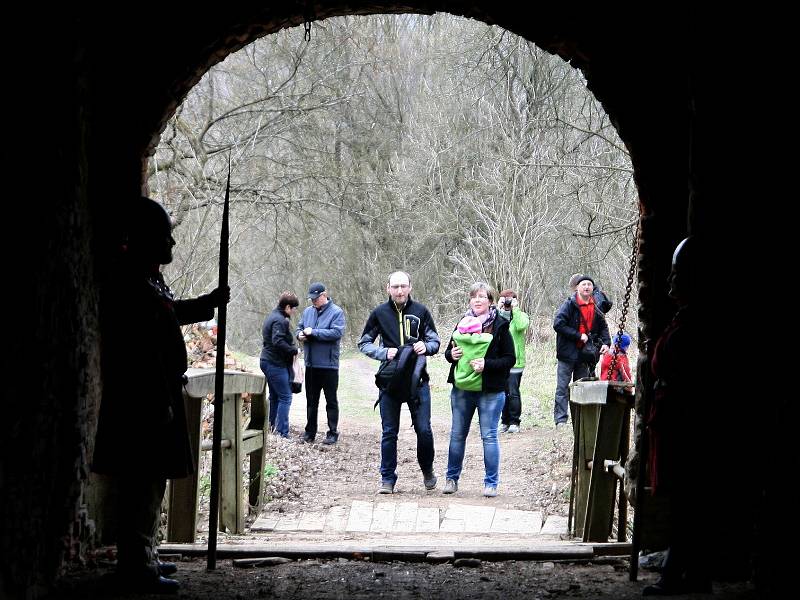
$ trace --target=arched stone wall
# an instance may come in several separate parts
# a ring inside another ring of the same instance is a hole
[[[556,8],[541,4],[517,8],[495,0],[378,2],[354,1],[295,2],[289,0],[259,8],[217,6],[212,13],[162,1],[155,12],[143,6],[108,21],[107,15],[62,8],[39,20],[34,31],[20,25],[18,47],[31,50],[19,59],[17,84],[28,97],[18,113],[19,154],[37,159],[18,172],[36,183],[29,192],[40,232],[46,237],[19,258],[19,286],[35,294],[35,301],[19,299],[11,329],[19,351],[30,358],[29,369],[9,386],[9,397],[21,399],[10,412],[14,461],[4,441],[2,471],[2,556],[0,590],[36,597],[55,578],[62,555],[76,551],[89,532],[81,497],[100,388],[98,362],[96,278],[104,272],[109,242],[105,234],[113,222],[115,197],[142,187],[145,162],[167,120],[191,87],[210,66],[261,35],[302,23],[310,7],[313,18],[352,14],[446,11],[504,27],[559,55],[584,72],[589,87],[601,101],[631,153],[644,216],[640,264],[640,320],[648,337],[658,332],[672,312],[663,290],[672,247],[688,232],[689,180],[700,181],[705,153],[689,154],[690,129],[705,117],[692,109],[695,91],[687,83],[692,75],[681,39],[683,15],[663,15],[656,30],[650,20],[632,24],[606,7]],[[695,191],[694,222],[702,224],[715,203]]]

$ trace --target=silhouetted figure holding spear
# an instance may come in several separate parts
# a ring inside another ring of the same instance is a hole
[[[179,583],[163,576],[176,572],[176,565],[158,561],[155,541],[166,480],[185,477],[194,472],[182,395],[187,357],[180,325],[212,319],[215,307],[228,302],[231,293],[226,285],[193,300],[175,300],[158,269],[173,260],[172,220],[162,205],[148,198],[140,197],[127,202],[124,207],[124,235],[120,262],[101,289],[101,329],[103,390],[92,470],[107,477],[110,493],[106,500],[116,512],[117,572],[121,585],[128,590],[144,593],[176,593]],[[145,334],[145,343],[137,346],[131,342],[132,332]]]

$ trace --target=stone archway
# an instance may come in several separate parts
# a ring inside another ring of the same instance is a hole
[[[55,577],[65,547],[76,553],[89,530],[80,498],[100,388],[97,346],[96,276],[105,268],[106,244],[103,234],[113,219],[115,196],[142,186],[145,161],[169,115],[208,67],[261,35],[303,22],[311,6],[310,19],[349,14],[444,11],[501,26],[564,58],[584,72],[590,89],[603,104],[631,153],[644,216],[640,269],[641,322],[647,337],[660,329],[671,312],[663,289],[672,246],[691,228],[700,233],[717,201],[701,188],[711,141],[696,133],[706,117],[707,90],[686,85],[696,78],[685,54],[676,49],[675,38],[682,16],[668,14],[655,31],[642,22],[628,28],[621,16],[597,7],[581,12],[537,6],[513,10],[495,1],[333,2],[271,4],[270,8],[219,8],[215,14],[186,14],[182,7],[160,6],[158,11],[125,15],[125,22],[105,22],[99,14],[56,14],[41,35],[39,48],[55,66],[56,78],[43,82],[36,78],[35,59],[22,64],[31,95],[40,95],[25,108],[28,130],[22,150],[36,151],[35,133],[52,140],[53,150],[29,171],[41,183],[36,195],[45,209],[39,217],[46,237],[26,258],[20,284],[33,291],[37,301],[19,308],[20,322],[35,323],[34,331],[17,336],[36,359],[31,378],[11,385],[10,396],[30,398],[28,404],[11,413],[10,425],[21,444],[18,463],[5,468],[4,492],[13,498],[3,506],[3,554],[13,557],[3,566],[4,586],[34,592]],[[54,109],[45,103],[54,82],[63,90]],[[38,113],[47,107],[56,117],[55,135]],[[41,181],[41,169],[48,170],[52,177]],[[691,199],[692,220],[686,220]]]

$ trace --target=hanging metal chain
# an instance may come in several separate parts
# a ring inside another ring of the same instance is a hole
[[[638,253],[641,217],[636,220],[636,226],[629,265],[629,269],[624,298],[619,325],[619,330],[616,336],[616,342],[609,367],[607,377],[608,381],[612,381],[612,375],[615,369],[620,348],[621,339],[623,334],[629,308],[630,298],[636,271],[636,260]]]

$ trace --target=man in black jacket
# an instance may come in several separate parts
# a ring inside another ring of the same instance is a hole
[[[596,306],[593,298],[594,282],[588,275],[579,275],[575,284],[576,292],[564,301],[555,316],[553,326],[557,334],[557,382],[554,406],[554,419],[557,427],[566,423],[568,418],[569,386],[570,379],[575,380],[590,376],[595,364],[587,365],[580,357],[580,349],[592,338],[601,342],[600,354],[608,351],[610,340],[608,328],[604,315]]]
[[[435,355],[439,351],[440,341],[431,313],[423,304],[413,301],[410,296],[412,289],[408,273],[399,271],[391,274],[386,289],[390,297],[387,302],[376,307],[370,314],[358,344],[360,351],[370,357],[384,362],[396,359],[400,347],[410,345],[418,356]],[[423,368],[419,373],[416,398],[410,398],[408,404],[417,437],[417,459],[423,474],[423,482],[426,489],[431,490],[436,487],[437,478],[433,472],[434,444],[430,421],[431,409],[429,378],[427,371]],[[393,494],[397,478],[397,442],[400,420],[401,399],[392,397],[385,388],[378,392],[382,423],[381,460],[381,483],[378,493]]]

